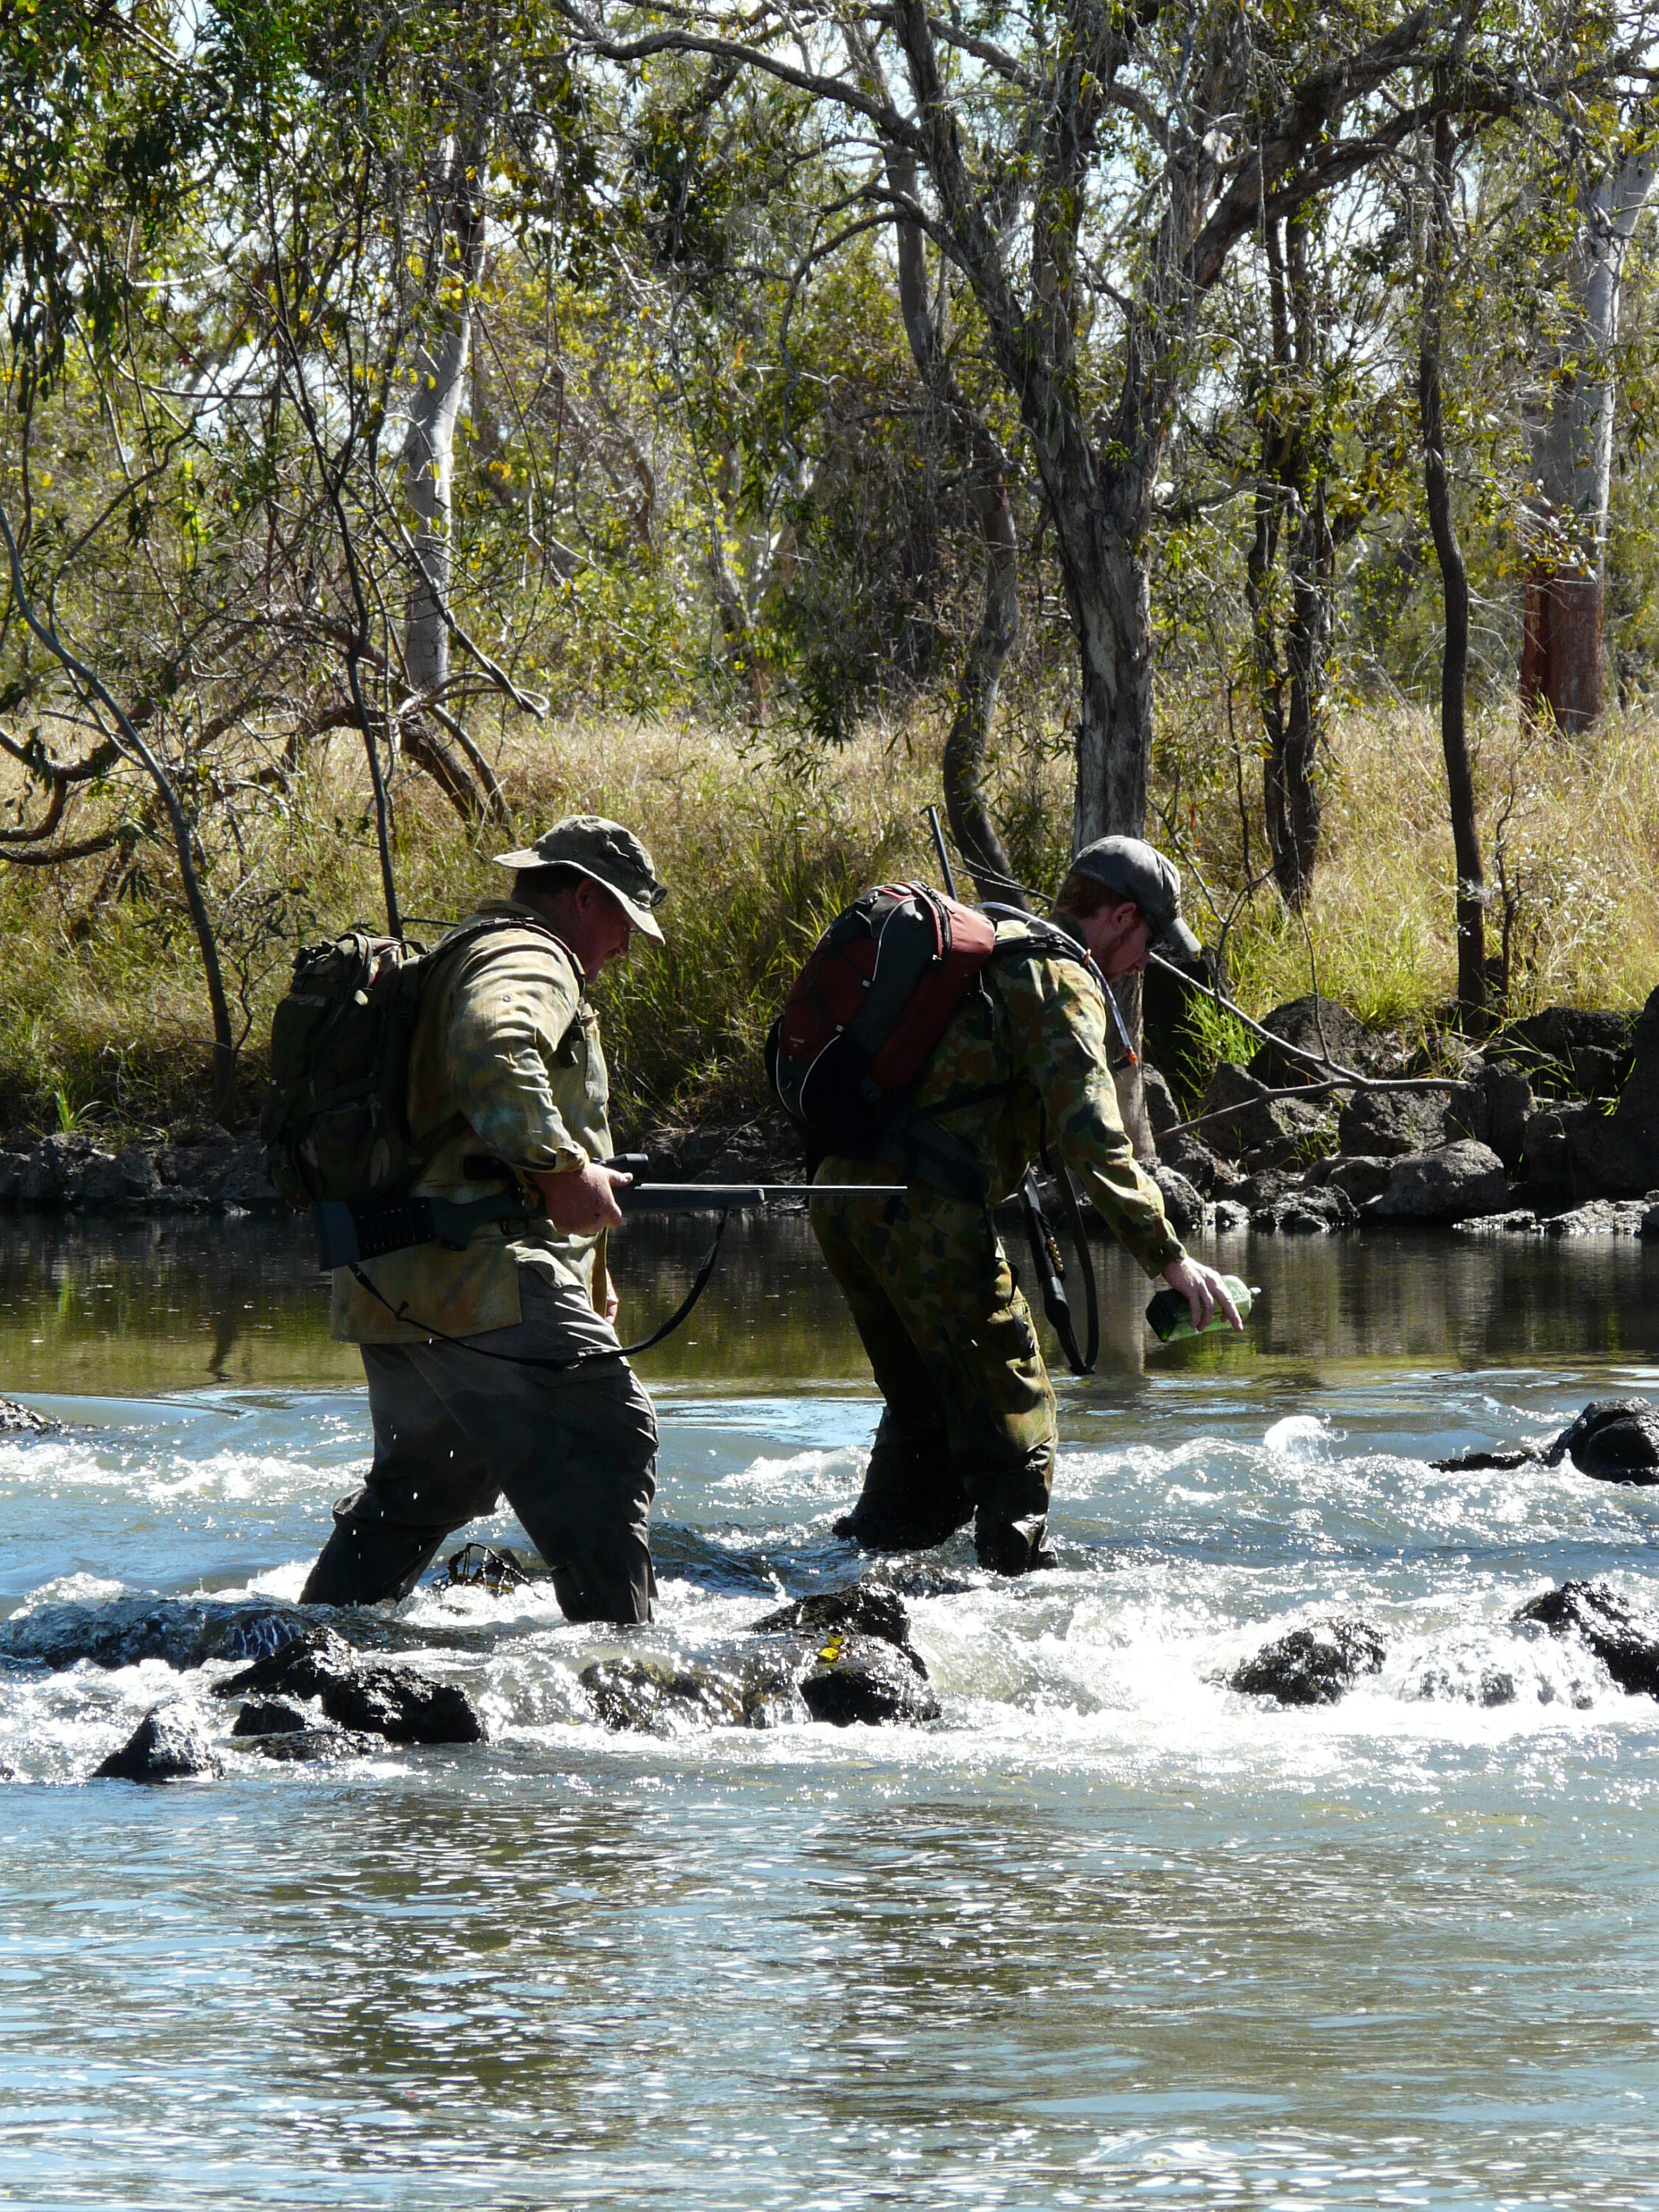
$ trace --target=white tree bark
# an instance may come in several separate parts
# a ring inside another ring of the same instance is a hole
[[[1521,683],[1528,706],[1547,705],[1565,730],[1588,728],[1601,709],[1602,613],[1616,392],[1613,356],[1618,337],[1625,254],[1659,173],[1652,153],[1644,150],[1617,160],[1582,196],[1582,217],[1565,272],[1571,319],[1547,371],[1547,390],[1529,422],[1533,483],[1528,503],[1528,545]]]
[[[434,692],[447,679],[449,634],[443,613],[449,599],[455,427],[468,387],[473,295],[483,266],[484,231],[478,179],[483,149],[481,137],[471,132],[455,141],[447,204],[438,233],[433,318],[417,344],[407,436],[404,449],[405,495],[416,519],[414,544],[418,565],[404,606],[404,654],[410,684],[418,692]]]

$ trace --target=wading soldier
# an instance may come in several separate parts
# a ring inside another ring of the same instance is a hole
[[[441,957],[424,994],[412,1043],[407,1107],[422,1194],[468,1202],[519,1183],[533,1218],[489,1222],[459,1252],[430,1243],[335,1272],[332,1317],[335,1335],[359,1345],[368,1377],[374,1448],[368,1483],[335,1508],[335,1528],[302,1592],[302,1602],[362,1602],[405,1595],[454,1530],[507,1500],[551,1571],[559,1606],[570,1620],[647,1621],[654,1588],[647,1535],[657,1438],[651,1402],[627,1363],[614,1354],[617,1300],[605,1260],[605,1231],[621,1220],[607,1121],[607,1078],[596,1017],[584,990],[639,932],[661,941],[653,910],[666,896],[644,846],[620,824],[577,816],[498,863],[515,872],[511,898],[478,909],[507,921]]]
[[[896,1195],[814,1203],[811,1220],[826,1260],[847,1297],[885,1403],[860,1498],[836,1532],[874,1550],[932,1547],[973,1518],[980,1563],[1005,1574],[1052,1563],[1046,1522],[1055,1452],[1055,1402],[1029,1315],[988,1212],[1015,1190],[1045,1146],[1075,1174],[1113,1233],[1147,1272],[1185,1295],[1197,1326],[1219,1309],[1237,1326],[1237,1315],[1216,1272],[1188,1258],[1168,1223],[1157,1187],[1138,1170],[1121,1121],[1108,1058],[1109,1010],[1082,952],[1111,981],[1143,969],[1154,945],[1195,957],[1199,942],[1179,915],[1179,880],[1172,864],[1142,841],[1111,836],[1076,855],[1048,925],[999,921],[995,951],[949,1022],[914,1087],[919,1113],[965,1149],[986,1188],[983,1206],[912,1181]],[[872,1181],[871,1160],[830,1156],[818,1170],[817,1183]]]

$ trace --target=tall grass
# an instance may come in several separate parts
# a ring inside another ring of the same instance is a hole
[[[505,746],[501,763],[517,817],[509,830],[470,835],[425,784],[404,775],[396,787],[398,882],[405,911],[426,936],[506,884],[489,856],[564,812],[603,811],[636,827],[671,886],[664,949],[644,946],[600,985],[621,1134],[654,1121],[746,1117],[764,1109],[761,1043],[791,974],[829,917],[871,880],[937,871],[920,809],[938,793],[939,727],[921,722],[898,737],[878,732],[801,762],[720,729],[586,725]],[[12,1127],[154,1130],[199,1121],[209,1091],[210,1039],[197,955],[161,854],[141,848],[140,866],[112,898],[101,859],[52,873],[0,868],[6,981],[0,993],[0,1115]],[[1437,738],[1429,716],[1405,708],[1350,717],[1337,736],[1319,871],[1303,926],[1266,890],[1248,902],[1228,941],[1237,995],[1255,1014],[1318,985],[1370,1023],[1426,1029],[1454,994],[1453,862]],[[1514,1013],[1551,1003],[1638,1006],[1659,977],[1659,726],[1646,716],[1617,718],[1583,741],[1540,737],[1494,714],[1477,731],[1480,821],[1489,857],[1500,834],[1510,896]],[[240,1110],[256,1109],[269,1017],[297,945],[380,914],[375,855],[355,755],[344,745],[310,781],[242,823],[240,846],[210,856],[244,1047]],[[1025,864],[1052,876],[1064,852],[1070,777],[1053,750],[1003,767],[998,804],[1018,818]],[[1240,872],[1238,826],[1218,801],[1197,823],[1194,857],[1224,903]],[[1224,1054],[1243,1048],[1219,1030],[1206,1048]],[[1500,937],[1492,858],[1491,949]],[[1206,935],[1211,922],[1189,884],[1188,904]]]

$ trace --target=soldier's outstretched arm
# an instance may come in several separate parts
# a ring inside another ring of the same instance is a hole
[[[1100,988],[1080,966],[1068,960],[1036,962],[1011,978],[1003,995],[1012,1027],[1016,1062],[1042,1098],[1050,1150],[1060,1152],[1114,1234],[1151,1277],[1158,1278],[1181,1263],[1191,1264],[1165,1213],[1160,1192],[1138,1166],[1122,1123],[1108,1056],[1107,1012]]]

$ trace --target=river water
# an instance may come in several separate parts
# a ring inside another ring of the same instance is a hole
[[[41,2206],[848,2207],[1653,2205],[1659,2198],[1659,1706],[1621,1695],[1583,1650],[1511,1626],[1517,1603],[1566,1575],[1603,1575],[1642,1597],[1659,1576],[1659,1496],[1553,1471],[1442,1475],[1431,1456],[1557,1427],[1593,1395],[1659,1388],[1659,1250],[1631,1243],[1486,1244],[1434,1236],[1229,1243],[1214,1255],[1262,1288],[1246,1341],[1158,1349],[1138,1322],[1147,1285],[1103,1255],[1110,1328],[1102,1374],[1062,1384],[1057,1571],[1016,1584],[988,1581],[962,1540],[899,1571],[945,1717],[933,1728],[611,1736],[587,1720],[576,1672],[606,1650],[698,1656],[778,1601],[863,1572],[828,1530],[853,1493],[876,1411],[858,1349],[798,1219],[734,1226],[718,1281],[684,1334],[641,1363],[662,1414],[659,1624],[630,1638],[563,1627],[544,1592],[417,1591],[402,1614],[488,1714],[489,1747],[402,1752],[322,1769],[226,1753],[226,1780],[148,1790],[82,1779],[155,1701],[193,1686],[163,1667],[0,1675],[0,2203]],[[0,1385],[73,1425],[61,1438],[0,1442],[0,1609],[137,1593],[294,1595],[368,1437],[354,1357],[325,1336],[320,1289],[290,1231],[253,1223],[108,1231],[14,1223],[0,1243]],[[1333,1613],[1370,1619],[1387,1639],[1385,1669],[1329,1710],[1270,1710],[1224,1687],[1225,1673],[1272,1635]],[[641,1326],[672,1305],[708,1231],[686,1223],[629,1229],[616,1270]]]

